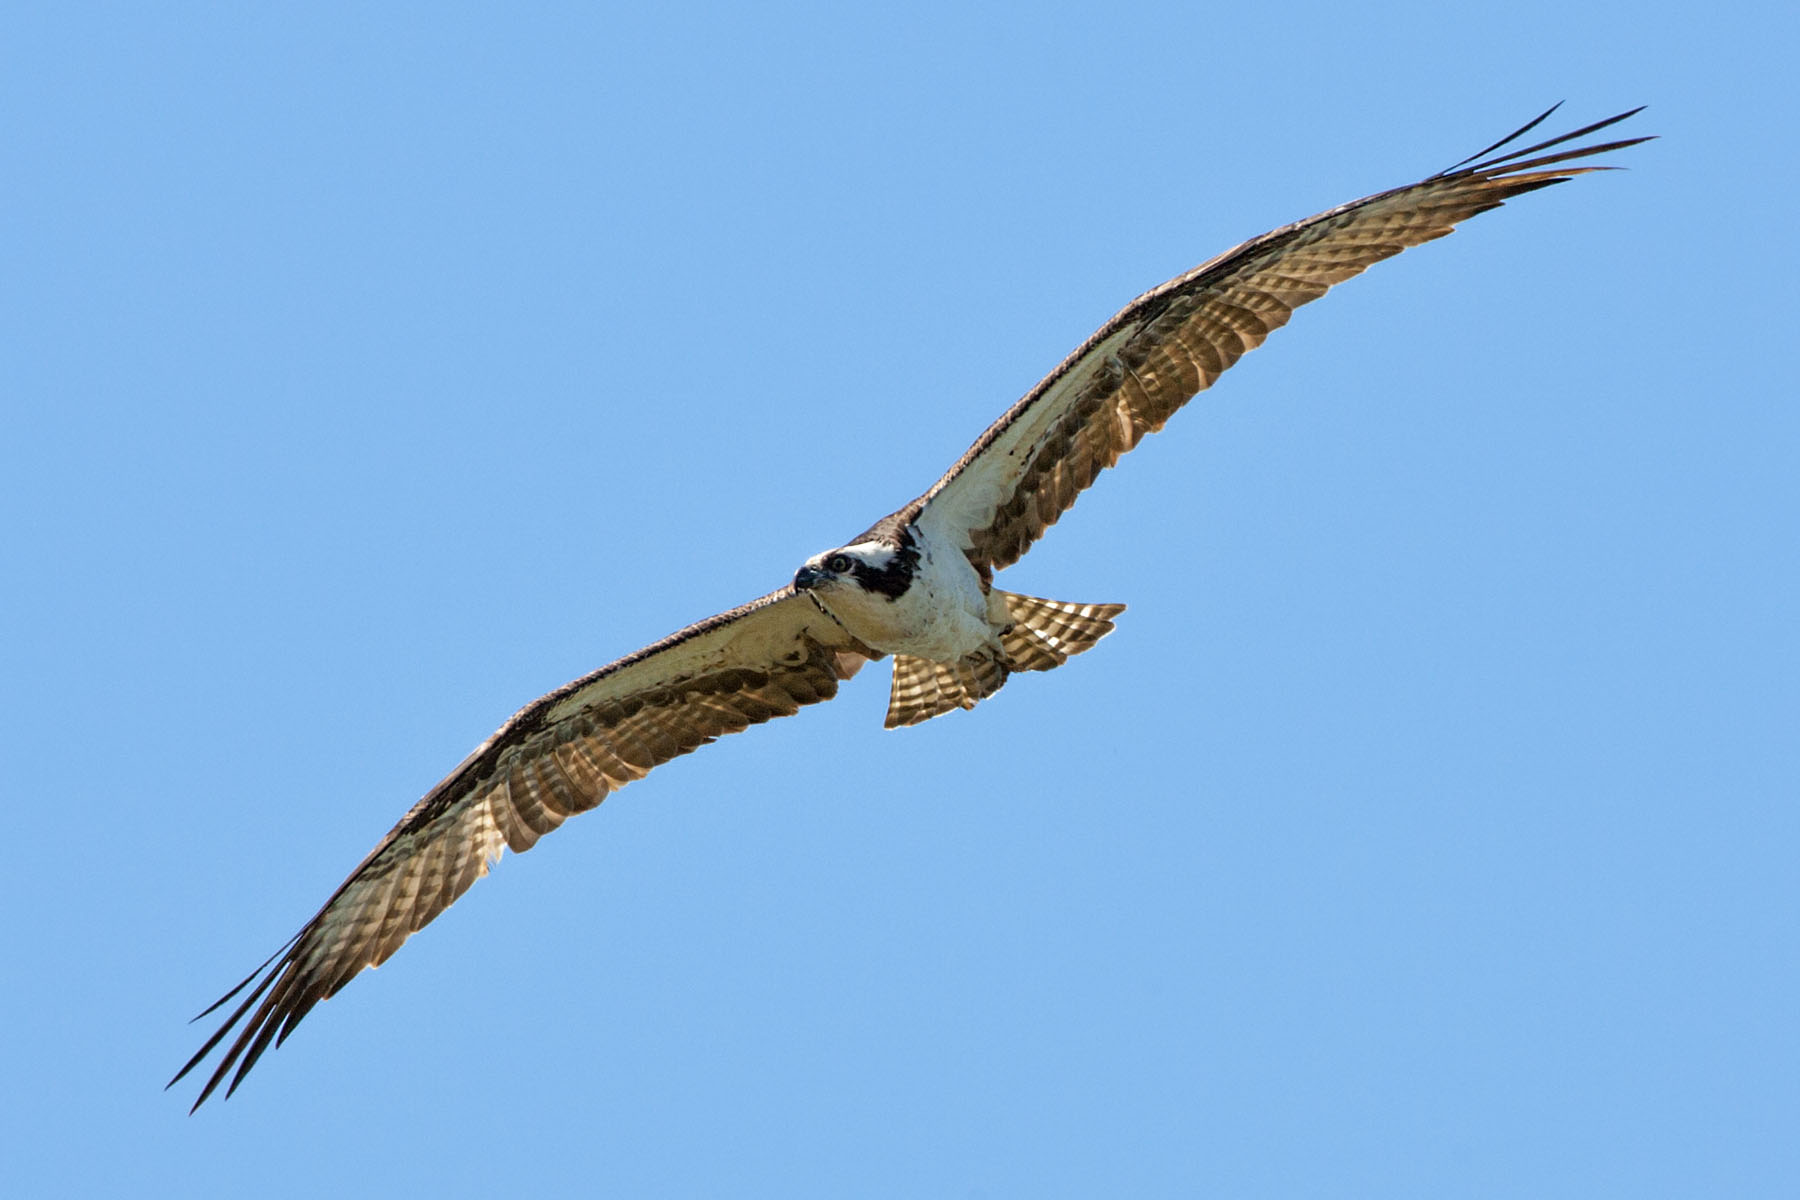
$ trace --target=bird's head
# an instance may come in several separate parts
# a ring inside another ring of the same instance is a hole
[[[908,589],[919,557],[910,547],[892,545],[881,541],[865,540],[812,556],[796,573],[794,584],[795,590],[812,593],[816,600],[828,607],[835,601],[864,602],[870,599],[896,600]]]

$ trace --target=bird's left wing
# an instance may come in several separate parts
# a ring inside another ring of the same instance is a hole
[[[270,1043],[279,1044],[318,1002],[334,994],[365,968],[379,965],[462,894],[508,848],[521,853],[571,815],[596,807],[608,794],[670,759],[725,735],[826,699],[874,652],[851,637],[806,597],[788,587],[686,629],[557,690],[523,708],[410,810],[291,941],[204,1013],[203,1017],[250,989],[222,1025],[169,1083],[185,1077],[242,1023],[194,1104],[196,1110],[230,1074],[229,1096]]]
[[[1516,196],[1601,168],[1568,166],[1572,161],[1637,144],[1643,137],[1541,153],[1634,116],[1636,109],[1547,141],[1494,156],[1549,116],[1549,112],[1462,164],[1411,185],[1366,197],[1250,240],[1145,294],[1128,305],[997,421],[930,491],[895,516],[918,523],[963,549],[977,569],[994,571],[1014,563],[1098,475],[1288,319],[1294,310],[1381,260],[1451,232],[1457,223]]]

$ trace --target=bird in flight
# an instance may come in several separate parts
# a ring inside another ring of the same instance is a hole
[[[832,697],[865,661],[894,658],[887,727],[912,725],[990,697],[1016,673],[1055,669],[1111,632],[1122,604],[1047,601],[994,587],[994,574],[1018,560],[1098,476],[1305,304],[1384,258],[1451,232],[1457,223],[1520,195],[1605,167],[1569,164],[1649,138],[1569,145],[1641,112],[1633,110],[1549,140],[1509,150],[1555,108],[1490,147],[1420,182],[1369,196],[1251,239],[1134,299],[1005,413],[925,493],[843,545],[808,558],[785,587],[701,621],[549,693],[520,710],[406,813],[294,937],[196,1021],[247,993],[172,1081],[180,1081],[225,1044],[192,1109],[226,1083],[229,1096],[266,1050],[364,969],[378,965],[465,892],[508,847],[516,853],[658,765],[719,738]]]

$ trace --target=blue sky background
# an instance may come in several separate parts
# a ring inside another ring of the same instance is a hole
[[[0,1157],[15,1195],[1413,1196],[1792,1195],[1800,1185],[1797,927],[1800,487],[1796,483],[1793,13],[1788,7],[1193,5],[1063,8],[367,6],[15,5],[0,32],[1,506],[7,545],[0,697],[14,853],[4,883]],[[158,1090],[209,1029],[183,1023],[293,932],[410,803],[521,703],[680,626],[756,595],[927,486],[1001,410],[1130,297],[1251,234],[1450,164],[1562,98],[1561,129],[1645,103],[1626,171],[1530,196],[1334,291],[1129,457],[1006,580],[1015,591],[1132,605],[1114,638],[1061,672],[1020,679],[978,712],[884,733],[885,666],[828,704],[677,761],[501,868],[392,961],[319,1009],[232,1101],[186,1116],[194,1089]]]

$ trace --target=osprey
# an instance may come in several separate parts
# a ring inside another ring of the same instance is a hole
[[[1001,417],[930,490],[847,543],[806,560],[790,584],[618,660],[525,706],[417,803],[362,861],[297,935],[201,1017],[252,989],[169,1084],[186,1076],[237,1029],[195,1102],[195,1110],[229,1077],[228,1096],[273,1041],[279,1045],[315,1005],[391,954],[459,897],[508,848],[518,852],[656,766],[728,734],[831,698],[866,660],[895,659],[886,726],[910,725],[990,697],[1016,673],[1054,669],[1110,632],[1123,605],[1060,602],[1011,593],[994,586],[994,573],[1016,562],[1099,474],[1307,303],[1376,262],[1451,232],[1457,223],[1514,197],[1603,167],[1568,164],[1649,139],[1633,138],[1546,152],[1631,117],[1641,108],[1528,147],[1497,154],[1548,117],[1553,108],[1505,139],[1418,183],[1369,196],[1248,241],[1133,300]]]

